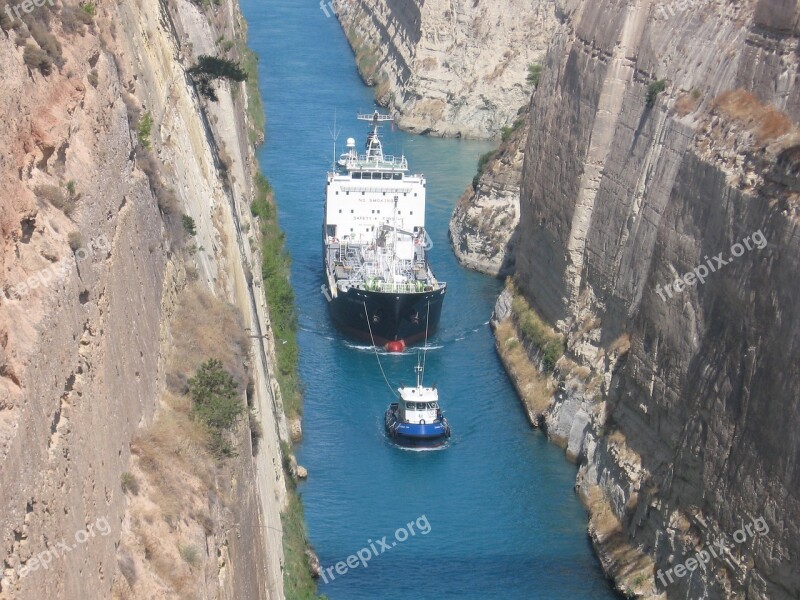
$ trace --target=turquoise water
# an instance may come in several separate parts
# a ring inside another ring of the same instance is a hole
[[[362,145],[366,127],[354,118],[356,112],[373,110],[372,94],[359,80],[349,48],[335,19],[325,17],[317,2],[244,0],[243,7],[250,29],[250,43],[260,57],[261,86],[267,113],[266,142],[258,158],[276,191],[281,221],[293,259],[292,275],[300,321],[301,376],[305,383],[304,440],[298,451],[299,462],[309,469],[310,479],[300,486],[311,541],[325,568],[354,554],[385,536],[390,548],[362,565],[319,585],[319,592],[334,600],[420,598],[585,600],[614,598],[594,556],[585,532],[586,516],[573,492],[575,470],[557,449],[529,427],[512,388],[496,356],[488,323],[500,283],[458,267],[447,241],[447,223],[455,202],[472,178],[478,156],[491,147],[488,143],[423,138],[387,131],[384,140],[388,153],[406,153],[413,169],[424,172],[428,181],[428,226],[434,242],[431,260],[437,276],[449,284],[440,328],[427,359],[426,383],[436,383],[454,435],[448,448],[435,452],[402,451],[387,442],[382,429],[382,415],[392,398],[371,351],[342,339],[331,326],[320,290],[322,258],[320,240],[325,173],[333,155],[330,131],[335,113],[341,132],[339,149],[350,135]],[[413,382],[414,353],[381,357],[391,383]],[[394,532],[415,520],[415,534],[398,543]]]

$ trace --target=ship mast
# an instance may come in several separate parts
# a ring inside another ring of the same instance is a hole
[[[391,267],[392,271],[392,277],[393,283],[396,283],[396,266],[397,244],[398,240],[397,235],[397,210],[398,196],[394,195],[394,200],[393,223],[393,233],[392,256],[392,263]]]

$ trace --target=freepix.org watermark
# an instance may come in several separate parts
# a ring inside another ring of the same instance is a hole
[[[662,18],[665,20],[675,16],[679,12],[707,3],[708,0],[674,0],[673,2],[665,4],[663,2],[656,7],[656,12],[657,18]]]
[[[23,578],[40,568],[47,570],[51,562],[56,558],[62,558],[75,549],[97,535],[105,536],[112,532],[107,517],[100,517],[93,523],[88,524],[86,528],[78,531],[73,536],[74,542],[70,545],[63,539],[45,550],[31,557],[19,571],[19,576]]]
[[[693,572],[699,568],[705,571],[705,565],[713,559],[724,559],[726,554],[730,554],[733,544],[723,535],[721,539],[714,541],[711,546],[701,550],[692,557],[688,558],[682,563],[676,565],[663,572],[659,569],[656,576],[664,588],[669,584],[674,583],[674,577],[681,578]],[[763,537],[769,532],[769,528],[764,518],[760,517],[744,525],[733,534],[734,541],[738,544],[743,544],[749,538],[754,538],[756,534]]]
[[[327,18],[338,15],[343,5],[352,5],[353,0],[320,0],[319,6],[321,10]]]
[[[8,5],[5,6],[5,11],[10,19],[14,20],[14,14],[16,14],[16,18],[21,20],[20,10],[21,11],[26,14],[31,13],[36,8],[43,6],[44,4],[48,4],[52,7],[54,4],[53,0],[25,0],[12,7]],[[12,8],[14,13],[12,15]]]
[[[391,542],[387,541],[388,536],[384,536],[380,539],[375,541],[368,539],[367,545],[342,561],[338,562],[333,566],[321,569],[321,577],[326,584],[336,578],[334,571],[339,575],[344,575],[351,569],[355,569],[360,565],[367,569],[370,560],[395,547],[397,543],[406,541],[410,536],[416,536],[415,526],[423,536],[431,532],[431,527],[426,516],[422,515],[415,520],[408,523],[403,527],[397,529],[394,534],[394,538]]]
[[[674,281],[663,286],[658,285],[655,291],[663,301],[666,301],[665,292],[669,298],[673,298],[673,292],[680,293],[684,291],[686,287],[691,287],[698,283],[703,284],[710,273],[713,273],[744,254],[745,250],[762,249],[767,246],[767,241],[762,231],[758,230],[733,245],[730,250],[731,257],[727,261],[722,252],[711,258],[704,256],[705,263],[699,265]]]
[[[95,251],[109,251],[110,244],[103,234],[77,249],[68,256],[37,272],[30,276],[24,281],[10,288],[10,292],[18,299],[24,298],[30,291],[39,287],[46,287],[66,276],[77,263],[91,257]]]

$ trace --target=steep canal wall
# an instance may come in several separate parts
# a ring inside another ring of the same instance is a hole
[[[255,195],[253,146],[263,124],[253,84],[213,81],[214,102],[187,72],[204,53],[242,64],[255,84],[254,60],[245,52],[245,27],[236,2],[207,3],[143,1],[120,3],[38,3],[33,7],[0,2],[0,62],[3,72],[0,171],[3,192],[0,204],[0,470],[0,546],[2,550],[0,598],[20,600],[49,598],[283,598],[282,512],[288,502],[280,443],[288,439],[269,343],[263,351],[261,335],[272,335],[262,296],[260,258],[250,204]],[[232,378],[243,417],[219,437],[211,436],[192,411],[188,381],[202,362],[217,358]]]

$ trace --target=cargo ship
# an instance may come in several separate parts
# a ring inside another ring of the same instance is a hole
[[[356,118],[370,123],[363,154],[359,153],[354,138],[348,138],[346,151],[337,158],[332,169],[327,175],[323,230],[325,282],[322,288],[332,320],[345,333],[393,352],[398,352],[434,333],[438,326],[447,284],[437,280],[428,264],[427,251],[432,247],[425,227],[426,197],[426,182],[423,174],[410,174],[405,156],[384,155],[379,128],[393,119],[376,111],[372,114],[359,114]]]

